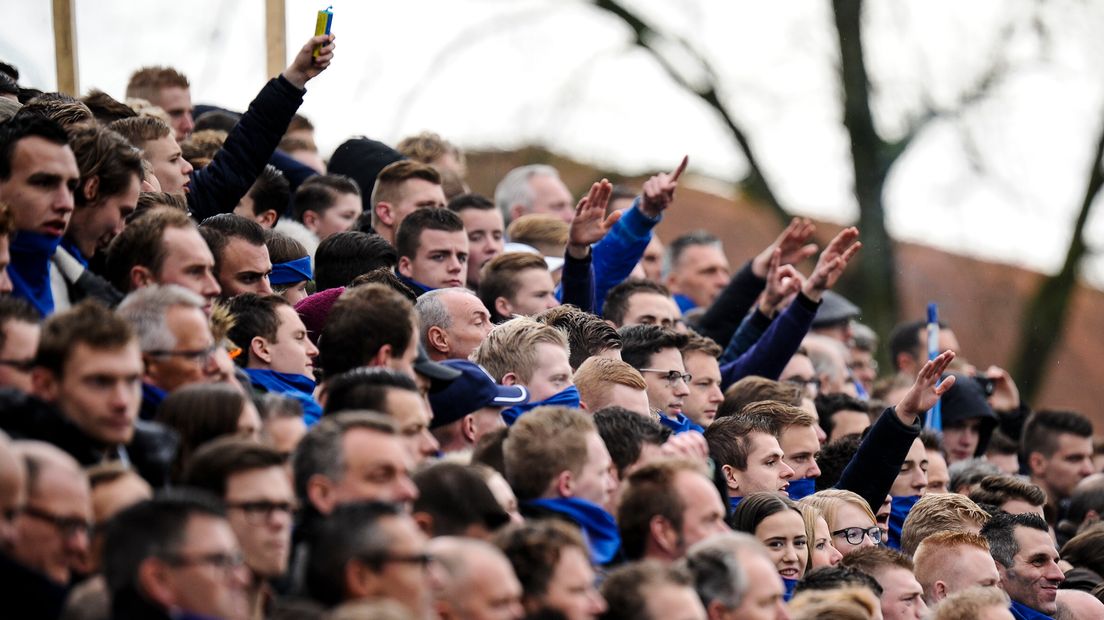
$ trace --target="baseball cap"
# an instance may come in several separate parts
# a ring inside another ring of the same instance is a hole
[[[429,398],[434,415],[430,428],[435,428],[452,423],[484,407],[492,406],[507,407],[525,403],[529,400],[528,390],[521,386],[504,386],[496,384],[493,378],[482,366],[467,360],[447,360],[438,364],[458,373],[458,377],[442,390],[430,393]]]

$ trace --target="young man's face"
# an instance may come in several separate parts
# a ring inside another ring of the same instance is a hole
[[[923,599],[923,589],[911,571],[905,568],[896,566],[888,566],[876,572],[875,577],[883,592],[880,598],[880,604],[884,619],[889,620],[919,620],[926,615],[927,607]]]
[[[126,217],[136,209],[139,195],[140,179],[137,175],[132,175],[130,184],[117,194],[105,197],[73,212],[68,233],[84,256],[91,257],[98,251],[104,251],[113,239],[122,231]]]
[[[462,230],[452,232],[439,230],[426,229],[421,232],[414,257],[400,257],[398,267],[401,274],[433,289],[442,288],[463,287],[466,279],[468,256],[468,241],[466,233]]]
[[[920,496],[928,484],[927,473],[928,463],[927,452],[919,439],[915,439],[901,466],[900,470],[890,489],[890,496],[897,497]]]
[[[924,494],[935,493],[948,493],[949,477],[948,467],[946,461],[941,453],[937,450],[926,450],[928,462],[927,477],[928,482],[925,488]]]
[[[275,341],[267,343],[270,359],[267,365],[274,371],[307,376],[312,378],[314,360],[319,351],[307,336],[306,328],[296,311],[291,306],[281,305],[275,309],[279,321]]]
[[[214,258],[209,248],[195,227],[185,228],[166,228],[162,236],[161,243],[165,253],[165,258],[158,273],[154,274],[155,284],[176,284],[201,295],[207,302],[203,312],[210,315],[214,301],[222,291],[214,272]]]
[[[587,460],[576,478],[573,496],[603,506],[607,505],[616,486],[616,482],[612,474],[612,462],[606,446],[597,432],[586,434]]]
[[[321,241],[335,234],[351,230],[361,214],[363,208],[360,196],[349,193],[340,193],[332,206],[319,213],[307,212],[314,215],[308,217],[307,213],[304,214],[304,226],[316,234]]]
[[[157,105],[161,107],[170,117],[170,123],[177,141],[182,141],[191,133],[195,126],[192,114],[192,107],[189,89],[176,86],[170,86],[160,89]]]
[[[3,345],[0,349],[0,386],[14,388],[26,393],[30,393],[32,389],[31,372],[31,364],[34,359],[39,340],[41,328],[39,324],[18,320],[7,320],[0,328],[4,334]]]
[[[647,325],[659,325],[665,328],[675,328],[680,318],[677,312],[677,308],[668,297],[652,292],[645,292],[634,293],[628,298],[622,324],[618,326]]]
[[[507,317],[515,315],[534,316],[546,310],[560,305],[554,295],[554,284],[550,273],[544,268],[531,268],[519,272],[515,278],[516,286],[512,299],[500,300],[500,305],[506,306],[498,309],[499,313]]]
[[[484,209],[471,208],[462,210],[458,214],[463,222],[469,243],[469,255],[467,277],[467,281],[470,286],[478,287],[480,280],[482,267],[493,258],[502,253],[504,246],[504,226],[502,214],[498,209]]]
[[[390,242],[394,243],[394,235],[405,218],[416,209],[423,208],[446,208],[446,200],[441,186],[421,178],[412,178],[402,182],[399,189],[400,198],[390,205],[389,224],[387,224],[381,216],[381,221],[390,228]]]
[[[1068,433],[1060,433],[1057,437],[1057,450],[1048,458],[1037,452],[1029,454],[1029,463],[1032,470],[1032,476],[1042,481],[1049,496],[1052,492],[1059,497],[1047,499],[1052,501],[1069,497],[1077,483],[1094,472],[1092,457],[1093,452],[1091,437],[1082,437]]]
[[[437,455],[441,446],[428,429],[432,419],[432,412],[419,392],[398,388],[389,388],[386,394],[386,409],[388,414],[395,422],[401,436],[404,440],[416,465],[420,465],[428,459]]]
[[[687,296],[699,307],[708,307],[727,284],[730,277],[730,269],[728,261],[721,249],[713,245],[693,245],[684,249],[668,280],[671,291]]]
[[[1057,563],[1059,557],[1052,540],[1047,532],[1023,526],[1015,526],[1013,532],[1019,551],[1012,557],[1013,563],[1011,567],[1005,567],[998,562],[997,567],[1004,589],[1013,600],[1048,615],[1055,615],[1057,607],[1055,603],[1059,584],[1064,580],[1064,575]]]
[[[829,415],[832,422],[832,429],[831,434],[828,438],[829,442],[835,441],[845,436],[853,434],[860,434],[871,425],[869,416],[866,412],[850,410],[841,410]]]
[[[38,371],[50,375],[49,384],[40,390],[45,399],[56,404],[65,416],[74,423],[89,437],[105,446],[128,444],[132,438],[141,398],[142,357],[137,342],[133,341],[119,348],[95,348],[83,342],[75,343],[59,377],[43,369]]]
[[[154,174],[161,186],[161,191],[168,193],[185,193],[189,192],[190,176],[194,168],[182,155],[181,150],[176,140],[170,134],[160,138],[146,142],[142,145],[143,157],[150,162],[154,170]]]
[[[245,293],[255,293],[261,295],[273,294],[269,279],[272,269],[267,248],[264,244],[254,245],[245,239],[238,237],[231,237],[222,251],[218,277],[223,296],[229,298]]]
[[[672,381],[670,377],[675,374],[682,375],[686,374],[681,353],[676,348],[670,347],[661,350],[651,356],[648,367],[640,371],[646,382],[649,402],[652,409],[659,411],[663,415],[674,418],[683,411],[685,398],[690,394],[690,390],[684,378],[680,376]]]
[[[31,231],[57,237],[64,234],[74,208],[74,191],[78,188],[80,173],[73,153],[68,145],[59,145],[40,137],[32,136],[18,140],[13,150],[11,160],[11,173],[8,179],[0,179],[0,199],[9,204],[12,209],[15,230]]]
[[[529,391],[530,397],[529,402],[535,402],[544,400],[562,391],[573,384],[573,375],[567,351],[564,347],[553,343],[542,342],[536,345],[536,357],[539,365],[534,369],[528,382],[524,384]]]
[[[747,458],[747,469],[741,472],[733,467],[726,465],[732,495],[744,497],[757,492],[771,492],[785,496],[789,481],[794,477],[794,471],[782,459],[783,454],[777,439],[772,435],[752,430],[749,436],[749,446]]]
[[[974,457],[980,439],[979,430],[982,421],[978,418],[971,418],[952,426],[945,425],[943,429],[943,444],[947,452],[950,462],[954,463]]]
[[[684,470],[676,473],[674,486],[683,506],[681,538],[684,550],[709,537],[729,530],[725,520],[726,510],[716,488],[711,481],[700,473]]]
[[[784,455],[783,461],[794,471],[793,479],[818,478],[821,472],[816,462],[816,457],[819,453],[820,445],[815,428],[811,426],[791,425],[784,429],[779,439],[779,443]]]
[[[266,467],[245,470],[231,475],[227,478],[224,499],[228,507],[228,520],[242,548],[246,563],[255,574],[262,577],[278,577],[287,570],[291,538],[291,525],[295,502],[295,497],[286,472],[283,467]]]
[[[686,372],[692,376],[689,386],[689,392],[684,401],[684,412],[692,421],[701,426],[708,427],[716,417],[717,409],[724,399],[724,395],[721,389],[721,374],[717,359],[706,353],[698,351],[692,351],[684,354],[684,361]]]

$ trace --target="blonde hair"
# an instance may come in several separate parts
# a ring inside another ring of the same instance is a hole
[[[529,381],[540,364],[537,354],[537,345],[543,343],[551,344],[564,347],[565,351],[569,349],[567,338],[560,330],[527,317],[517,317],[495,327],[472,354],[472,360],[481,365],[492,375],[496,382],[501,382],[506,373],[514,373],[523,384]]]
[[[799,501],[797,504],[805,526],[807,545],[807,553],[806,572],[813,570],[813,552],[815,548],[817,519],[823,518],[821,510],[817,506],[807,503],[803,503]],[[827,544],[831,545],[832,541],[829,539]]]
[[[507,229],[507,237],[513,242],[522,243],[532,246],[546,256],[557,256],[562,255],[569,238],[569,229],[568,224],[558,217],[542,214],[527,214],[518,218],[511,223]]]
[[[839,508],[847,503],[859,509],[869,517],[872,523],[877,523],[876,517],[868,504],[861,496],[854,492],[838,489],[827,489],[818,492],[799,501],[799,504],[813,506],[819,510],[831,529],[836,529],[836,520]]]
[[[519,417],[516,423],[511,427],[503,445],[503,453],[506,478],[520,501],[536,499],[544,495],[550,486],[563,471],[569,471],[578,476],[587,461],[587,435],[598,431],[592,419],[581,411],[564,407],[545,406],[537,408]]]
[[[974,502],[965,496],[954,493],[947,494],[930,494],[921,497],[912,508],[902,527],[901,541],[901,550],[910,555],[914,554],[921,541],[939,532],[967,532],[971,523],[979,529],[988,522],[990,515],[983,510]]]
[[[872,620],[880,609],[880,603],[868,587],[844,587],[830,590],[806,590],[795,596],[788,606],[792,620],[818,620],[824,618],[835,620]]]
[[[611,384],[622,385],[638,390],[647,390],[647,385],[641,373],[627,363],[620,360],[601,357],[590,357],[581,364],[574,374],[574,382],[580,394],[580,400],[587,403],[592,411],[602,408],[598,403],[604,403]]]
[[[951,594],[937,604],[932,611],[930,620],[972,620],[981,616],[982,611],[990,607],[999,607],[1006,608],[1011,604],[1008,595],[998,587],[986,587],[976,586]]]

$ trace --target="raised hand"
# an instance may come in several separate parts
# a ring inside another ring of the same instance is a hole
[[[673,435],[660,447],[661,454],[668,457],[681,458],[704,462],[709,456],[707,442],[701,433],[691,431]]]
[[[818,259],[815,269],[803,285],[802,290],[806,296],[815,301],[820,301],[824,291],[831,288],[839,279],[851,258],[858,252],[862,245],[857,239],[859,235],[858,229],[854,227],[849,227],[842,230],[827,246]]]
[[[804,277],[791,265],[781,265],[781,258],[782,252],[781,248],[775,248],[771,255],[766,278],[766,286],[760,300],[759,307],[760,312],[766,316],[771,317],[787,297],[796,294],[804,283]]]
[[[641,211],[650,218],[656,218],[668,207],[673,200],[678,181],[688,164],[688,156],[684,156],[682,161],[672,174],[660,173],[648,179],[643,185],[642,192]]]
[[[907,425],[915,423],[915,418],[935,405],[939,399],[954,383],[956,378],[952,375],[940,382],[938,381],[950,363],[955,357],[955,352],[948,350],[929,361],[921,368],[913,385],[896,407],[896,413],[901,421]]]
[[[285,70],[282,76],[299,89],[304,89],[307,82],[318,75],[329,66],[334,56],[335,38],[333,34],[316,36],[309,39],[303,47],[299,50],[289,66]],[[319,57],[314,57],[313,52],[317,46],[321,46]]]
[[[795,217],[776,239],[752,260],[752,271],[758,278],[766,278],[772,254],[777,249],[781,250],[781,264],[785,265],[798,263],[815,254],[817,249],[817,245],[809,242],[815,232],[815,226],[809,219]]]
[[[580,200],[575,210],[575,216],[569,228],[567,251],[573,258],[582,259],[586,257],[591,244],[601,241],[623,214],[619,211],[612,212],[609,216],[605,214],[613,187],[607,179],[601,181],[594,183],[585,197]]]
[[[996,412],[1008,412],[1018,409],[1021,401],[1017,386],[1007,371],[997,366],[990,366],[983,375],[993,381],[993,392],[988,398],[989,404]]]

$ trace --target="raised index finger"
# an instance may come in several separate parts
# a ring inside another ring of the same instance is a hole
[[[679,178],[686,168],[688,164],[688,155],[685,155],[680,164],[671,176],[670,181],[673,182],[677,182]]]

